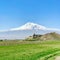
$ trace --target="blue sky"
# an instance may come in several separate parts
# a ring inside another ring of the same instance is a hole
[[[60,0],[0,0],[0,30],[4,30],[12,28],[18,27],[28,22],[32,22],[43,25],[44,26],[54,28],[59,28],[60,30]]]

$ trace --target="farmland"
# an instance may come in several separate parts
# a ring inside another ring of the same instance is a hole
[[[17,40],[13,41],[1,41],[0,44],[0,60],[55,60],[56,56],[59,56],[60,54],[60,41],[58,40],[53,40],[49,41],[51,40],[45,41],[18,41],[20,40],[16,41]]]

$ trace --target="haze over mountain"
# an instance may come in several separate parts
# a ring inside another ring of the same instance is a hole
[[[48,28],[44,26],[34,23],[29,22],[17,28],[13,28],[5,31],[0,31],[0,39],[23,39],[34,34],[34,33],[39,34],[43,34],[51,32],[60,32],[60,29],[52,28]]]

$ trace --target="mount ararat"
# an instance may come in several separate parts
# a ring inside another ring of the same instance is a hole
[[[43,34],[51,32],[55,32],[59,33],[60,31],[60,29],[52,28],[48,28],[44,26],[34,23],[29,22],[19,27],[10,29],[5,31],[0,31],[0,39],[23,39],[28,37],[29,36],[33,35],[34,33],[37,34]]]

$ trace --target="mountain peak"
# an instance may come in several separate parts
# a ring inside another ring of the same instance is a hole
[[[25,23],[28,25],[35,25],[35,23],[29,22]]]
[[[44,26],[34,23],[30,22],[27,23],[19,27],[10,29],[10,31],[19,30],[42,30],[47,31],[45,30],[50,31],[55,31],[53,32],[58,31],[60,32],[60,29],[52,28],[48,28]]]
[[[47,28],[43,26],[35,23],[29,22],[25,24],[20,27],[11,29],[12,30],[27,30],[38,29],[43,30]]]

